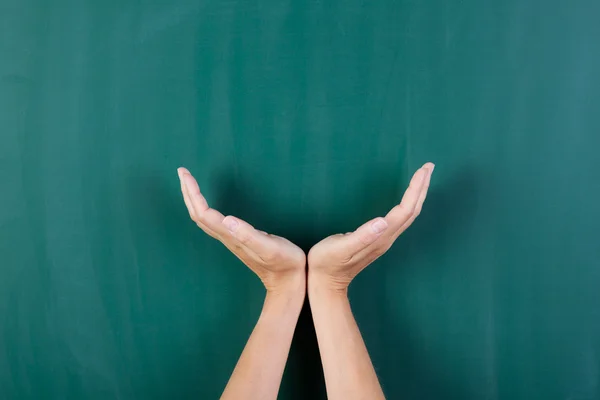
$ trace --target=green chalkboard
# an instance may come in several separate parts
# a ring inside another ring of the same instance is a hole
[[[420,219],[387,254],[357,278],[350,291],[353,308],[387,396],[391,399],[599,399],[600,391],[600,4],[597,0],[331,1],[84,0],[68,1],[0,0],[0,391],[2,399],[218,399],[259,314],[264,292],[258,280],[225,248],[195,227],[188,217],[180,195],[176,168],[183,165],[194,173],[209,201],[223,212],[241,216],[262,229],[287,237],[306,249],[328,234],[348,231],[396,204],[412,172],[426,160],[437,163],[430,194]],[[318,399],[326,396],[309,309],[303,310],[281,390],[281,399]]]

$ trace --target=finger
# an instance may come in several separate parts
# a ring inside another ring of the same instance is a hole
[[[413,214],[402,226],[401,228],[394,233],[394,240],[411,225],[414,221],[420,214],[429,189],[431,178],[435,166],[432,162],[427,164],[428,172],[423,187],[422,187],[420,196]]]
[[[202,194],[196,181],[190,173],[185,171],[182,174],[183,181],[187,191],[193,211],[196,217],[195,221],[202,227],[205,227],[211,230],[216,234],[221,235],[226,235],[228,234],[227,230],[222,223],[224,216],[218,211],[209,207],[206,200]]]
[[[267,235],[262,232],[257,230],[250,224],[240,219],[233,216],[228,216],[223,219],[223,224],[228,230],[233,239],[247,249],[250,250],[264,261],[271,259],[277,252],[277,244]]]
[[[184,202],[189,213],[191,219],[194,220],[196,219],[196,216],[186,187],[182,179],[182,175],[178,170],[180,181],[181,191],[183,196]]]
[[[187,169],[180,167],[178,170],[178,174],[180,178],[181,183],[190,201],[193,189],[196,189],[199,199],[200,200],[198,204],[193,204],[190,202],[193,208],[200,206],[198,211],[202,211],[209,208],[206,199],[202,195],[200,191],[199,187],[195,179]]]
[[[417,211],[420,212],[422,208],[424,202],[427,196],[428,190],[430,186],[431,179],[435,166],[435,164],[431,163],[427,163],[428,173],[423,187],[419,199],[417,206]]]
[[[189,194],[186,186],[183,179],[183,173],[190,173],[184,168],[178,168],[178,174],[180,178],[181,190],[183,195],[184,201],[188,210],[190,217],[203,231],[213,238],[218,239],[218,234],[214,231],[205,225],[200,223],[195,211]]]
[[[197,226],[199,227],[206,233],[210,236],[216,239],[219,239],[218,234],[214,231],[206,226],[205,224],[201,223],[199,218],[195,214],[195,212],[191,203],[191,200],[186,188],[182,183],[182,190],[184,193],[184,200],[190,212],[190,216],[193,221],[196,222]]]
[[[426,164],[415,172],[403,197],[400,203],[396,206],[387,214],[385,218],[391,228],[388,232],[396,232],[412,217],[415,211],[425,183],[429,171]]]
[[[389,229],[389,225],[384,218],[378,217],[364,224],[348,235],[341,235],[338,246],[340,250],[337,254],[346,262],[350,261],[354,256],[375,242],[385,231]]]

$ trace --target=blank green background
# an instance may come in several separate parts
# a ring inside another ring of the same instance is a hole
[[[210,203],[223,212],[243,217],[260,228],[287,237],[306,249],[328,234],[349,231],[371,217],[383,214],[398,201],[413,171],[428,160],[437,163],[431,189],[421,217],[386,255],[360,275],[351,287],[352,306],[389,399],[600,399],[600,40],[600,4],[597,0],[331,1],[84,0],[64,1],[0,0],[0,397],[4,399],[214,399],[219,396],[260,312],[264,292],[258,280],[221,245],[202,233],[188,218],[179,191],[176,168],[183,164],[196,175]],[[281,393],[281,399],[324,399],[323,377],[308,309],[302,312]]]

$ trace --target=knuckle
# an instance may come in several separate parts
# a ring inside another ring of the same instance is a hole
[[[244,249],[241,245],[237,243],[233,243],[229,246],[231,246],[231,249],[229,249],[237,255],[246,253],[245,252]]]
[[[352,262],[354,258],[354,255],[345,255],[341,257],[340,264],[342,265],[346,265]]]
[[[279,250],[274,250],[268,252],[261,257],[265,262],[270,263],[276,261],[280,258],[280,254]]]
[[[405,215],[408,217],[411,217],[415,215],[416,207],[416,205],[413,205],[409,207],[403,206],[405,207],[403,207]]]
[[[385,244],[381,244],[377,246],[374,249],[373,253],[377,255],[378,256],[384,254],[387,250],[387,248]]]
[[[403,216],[409,216],[411,213],[412,212],[410,208],[405,204],[402,203],[398,205],[399,214]]]
[[[249,235],[245,232],[240,232],[235,235],[236,238],[241,244],[246,245],[250,243],[251,241],[251,236]]]
[[[350,252],[345,249],[341,249],[339,250],[331,253],[331,258],[335,260],[339,260],[339,263],[343,265],[351,263],[356,260],[359,253],[351,252]]]
[[[417,209],[417,205],[413,205],[410,210],[409,216],[410,214],[411,218],[413,216],[415,216]]]
[[[392,241],[388,240],[386,240],[379,243],[378,244],[374,249],[374,253],[378,255],[381,255],[387,252],[391,246]]]
[[[361,235],[359,239],[362,244],[367,245],[371,244],[376,241],[377,237],[378,236],[374,233],[371,232],[367,233],[363,234],[365,235]]]

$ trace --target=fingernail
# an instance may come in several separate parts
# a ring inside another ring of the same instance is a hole
[[[372,223],[371,227],[374,232],[378,234],[383,232],[388,226],[387,222],[384,219],[380,218]]]
[[[432,163],[432,164],[431,168],[430,173],[434,173],[433,172],[435,168],[435,164]]]
[[[182,179],[182,169],[181,167],[177,169],[177,173],[180,180]]]
[[[234,232],[236,231],[239,224],[236,219],[235,219],[232,217],[226,217],[223,221],[223,222],[229,231],[233,233]]]

